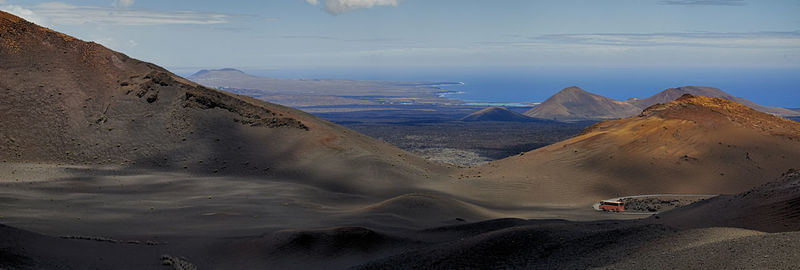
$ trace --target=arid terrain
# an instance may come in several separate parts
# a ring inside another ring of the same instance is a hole
[[[595,123],[594,121],[572,122],[559,122],[547,120],[527,118],[522,121],[495,121],[489,120],[465,121],[463,116],[477,107],[463,105],[458,107],[448,106],[417,106],[410,108],[395,108],[391,110],[315,113],[315,115],[329,120],[358,132],[388,143],[432,161],[461,166],[472,166],[530,151],[577,135],[585,128]],[[526,110],[527,106],[507,110]]]
[[[0,211],[0,269],[366,269],[630,269],[717,268],[790,269],[800,265],[797,205],[800,161],[800,123],[762,112],[727,99],[688,95],[643,109],[635,116],[596,123],[570,139],[576,125],[532,122],[510,124],[555,130],[542,138],[517,140],[550,145],[468,168],[433,161],[308,113],[247,96],[205,87],[180,77],[160,67],[26,21],[8,13],[0,13]],[[655,215],[600,212],[591,207],[599,200],[636,194],[724,194]],[[447,132],[475,126],[453,122]],[[488,129],[508,122],[494,121],[482,124]],[[755,214],[751,208],[768,209]]]
[[[672,102],[653,106],[645,110],[637,117],[601,122],[587,129],[581,135],[524,154],[490,163],[470,170],[466,175],[487,179],[495,185],[481,187],[481,193],[489,197],[493,189],[502,194],[502,187],[512,187],[516,190],[524,189],[528,191],[524,197],[507,199],[517,202],[532,197],[551,202],[587,202],[604,198],[643,194],[704,194],[737,193],[764,182],[753,180],[768,175],[777,175],[794,166],[800,155],[800,142],[797,135],[800,130],[800,123],[761,112],[721,98],[698,97],[687,95]]]

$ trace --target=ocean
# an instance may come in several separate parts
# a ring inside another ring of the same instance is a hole
[[[570,86],[578,86],[587,91],[619,100],[624,100],[632,97],[645,98],[668,88],[691,85],[717,87],[735,96],[746,98],[763,105],[795,108],[800,106],[800,69],[710,68],[500,68],[450,68],[303,68],[281,69],[242,69],[253,75],[281,78],[347,79],[354,80],[427,81],[452,82],[462,82],[464,85],[448,85],[441,88],[456,92],[447,96],[473,103],[501,103],[512,104],[541,102],[560,90]]]

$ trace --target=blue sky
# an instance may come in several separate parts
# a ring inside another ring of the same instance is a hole
[[[0,0],[0,8],[56,30],[87,40],[95,41],[136,58],[156,63],[185,76],[199,69],[230,67],[289,77],[337,76],[348,79],[460,79],[487,70],[499,75],[504,70],[529,70],[539,75],[549,72],[576,70],[574,77],[565,75],[549,83],[528,82],[508,91],[533,91],[527,96],[537,99],[545,98],[563,86],[575,85],[588,86],[588,90],[618,98],[648,95],[665,88],[692,84],[711,85],[767,105],[800,106],[800,29],[800,1],[792,0],[495,0],[132,0]],[[436,70],[464,70],[463,74],[435,75]],[[598,68],[614,72],[602,78],[593,75]],[[760,85],[770,85],[770,90],[754,89]],[[638,74],[629,84],[627,74]],[[293,70],[315,70],[304,73]]]
[[[488,1],[466,0],[289,0],[260,1],[256,0],[205,1],[201,0],[68,0],[59,2],[28,0],[0,0],[0,8],[86,40],[92,40],[135,57],[170,67],[218,67],[233,66],[242,68],[373,66],[501,66],[718,67],[760,67],[779,68],[800,67],[800,0],[618,0],[558,1],[512,0]]]

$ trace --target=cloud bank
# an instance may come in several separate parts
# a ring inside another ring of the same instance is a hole
[[[743,0],[663,0],[658,3],[665,5],[677,5],[696,6],[700,5],[713,6],[742,6],[748,4]]]
[[[398,0],[325,0],[325,10],[331,14],[336,15],[358,9],[365,9],[372,8],[378,6],[398,6]],[[315,5],[319,4],[320,0],[306,0],[306,2],[310,4]]]
[[[118,0],[116,4],[116,6],[120,7],[125,8],[132,6],[135,2],[135,0]]]
[[[609,46],[627,46],[631,47],[656,46],[699,47],[730,48],[797,48],[800,44],[800,32],[762,32],[740,33],[716,33],[703,32],[699,33],[659,33],[637,34],[584,34],[562,35],[548,35],[539,37],[538,40],[567,44],[583,44]]]
[[[0,11],[1,10],[10,13],[27,20],[34,23],[41,25],[46,25],[46,20],[37,14],[32,10],[18,5],[0,5]],[[5,1],[0,0],[0,4],[1,4]]]
[[[528,41],[504,42],[485,42],[482,44],[491,45],[518,46],[526,47],[548,45],[568,46],[573,45],[582,45],[625,48],[636,47],[700,47],[723,48],[764,49],[794,49],[800,47],[800,30],[791,32],[755,32],[733,33],[704,32],[692,33],[643,33],[639,34],[621,33],[575,34],[565,34],[545,35],[527,38]]]
[[[2,10],[7,11],[38,24],[47,26],[65,24],[131,25],[143,26],[150,25],[181,24],[198,24],[203,25],[228,23],[230,16],[225,14],[193,12],[164,12],[145,10],[119,9],[111,7],[87,6],[79,6],[57,2],[49,2],[27,7],[12,5],[0,6]],[[120,0],[115,4],[120,7],[125,7],[133,4],[135,0]]]

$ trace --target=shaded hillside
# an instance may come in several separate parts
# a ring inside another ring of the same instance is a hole
[[[0,158],[5,161],[119,166],[209,173],[284,176],[294,180],[325,184],[330,188],[347,188],[352,191],[387,188],[397,181],[422,178],[432,167],[422,160],[393,147],[300,111],[247,97],[206,88],[179,77],[155,65],[133,59],[94,43],[88,43],[33,24],[2,11],[0,15],[0,104]],[[380,181],[387,185],[365,187],[362,181]]]
[[[757,111],[745,106],[724,99],[703,97],[686,96],[669,103],[650,107],[638,116],[620,120],[601,122],[585,130],[582,135],[514,157],[489,163],[464,174],[481,179],[470,182],[471,187],[478,186],[484,197],[499,196],[510,202],[558,202],[589,203],[596,200],[627,195],[665,193],[712,194],[740,192],[765,182],[763,175],[777,175],[793,167],[800,158],[800,123]],[[530,192],[523,197],[506,196],[510,187]]]
[[[800,260],[796,253],[800,246],[800,232],[770,234],[735,228],[708,228],[677,231],[667,226],[631,221],[572,222],[557,220],[498,219],[489,221],[446,226],[401,233],[386,232],[362,227],[340,227],[310,230],[286,230],[254,236],[215,239],[177,238],[168,243],[153,242],[149,245],[138,240],[89,237],[69,239],[50,237],[0,225],[0,267],[7,269],[150,269],[169,268],[164,261],[202,269],[256,269],[268,267],[284,269],[424,269],[480,268],[485,269],[643,269],[692,269],[701,266],[705,269],[794,269]]]
[[[628,103],[615,100],[591,93],[587,92],[580,88],[572,86],[564,89],[549,98],[543,102],[524,113],[525,116],[536,118],[548,119],[560,121],[592,120],[607,119],[614,119],[628,117],[636,114],[641,111],[639,108]]]
[[[724,195],[696,203],[686,207],[664,213],[660,215],[662,223],[685,228],[712,227],[736,227],[768,232],[800,231],[800,171],[791,170],[781,176],[778,181],[765,184],[735,195]]]
[[[164,246],[153,245],[155,241],[148,245],[146,241],[122,241],[114,239],[100,237],[80,239],[67,239],[43,235],[3,225],[0,225],[0,268],[5,269],[155,269],[159,268],[161,254],[167,254],[164,250]]]
[[[534,121],[536,120],[519,113],[515,112],[503,107],[490,107],[470,114],[466,116],[461,119],[463,121],[473,122],[482,121],[494,121],[517,122],[523,122]]]
[[[643,109],[659,103],[667,103],[680,97],[685,94],[689,94],[697,96],[717,97],[727,99],[763,112],[780,115],[785,117],[794,116],[800,116],[800,112],[794,111],[786,108],[762,106],[746,99],[733,96],[719,89],[711,87],[693,86],[683,86],[685,87],[670,88],[656,94],[648,98],[630,101],[631,104]]]

